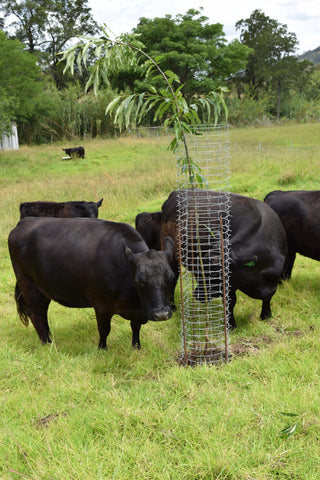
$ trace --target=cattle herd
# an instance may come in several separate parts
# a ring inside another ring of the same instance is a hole
[[[113,315],[117,314],[131,321],[133,347],[140,348],[140,327],[148,321],[163,321],[171,318],[174,307],[174,292],[179,274],[179,266],[177,258],[177,192],[173,191],[158,212],[143,212],[137,215],[134,228],[128,224],[98,219],[98,211],[103,199],[98,202],[26,202],[20,204],[20,221],[10,233],[8,240],[9,251],[16,279],[15,298],[20,319],[27,325],[30,319],[43,345],[52,341],[47,316],[49,304],[53,300],[65,306],[81,308],[92,307],[95,312],[99,334],[99,348],[105,349]],[[262,300],[261,318],[265,319],[271,316],[270,302],[281,280],[290,278],[296,253],[320,261],[319,216],[320,191],[273,191],[267,195],[263,201],[231,193],[229,305],[229,327],[235,328],[234,308],[236,303],[236,291],[240,290],[250,297]],[[203,255],[204,277],[200,271],[192,269],[197,285],[194,292],[195,299],[201,301],[202,293],[206,288],[208,301],[214,298],[220,289],[208,280],[216,264],[213,246],[210,239],[207,245],[200,242]],[[219,192],[196,190],[195,194],[199,203],[218,197]],[[200,218],[199,236],[204,238],[203,223]],[[190,248],[197,243],[190,232]],[[191,271],[189,263],[182,258],[183,266]]]

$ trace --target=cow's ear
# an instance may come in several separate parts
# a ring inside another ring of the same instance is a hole
[[[164,246],[164,250],[167,255],[168,260],[170,261],[173,259],[175,251],[175,245],[174,241],[171,237],[167,236],[169,237],[165,237]]]
[[[129,247],[125,245],[124,248],[124,252],[125,256],[130,263],[131,263],[133,259],[133,255],[134,255],[132,251]]]
[[[136,263],[136,256],[132,251],[127,245],[125,245],[124,252],[124,254],[130,264],[135,265]]]

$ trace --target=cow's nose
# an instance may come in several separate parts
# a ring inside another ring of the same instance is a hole
[[[172,312],[170,308],[166,308],[166,309],[160,311],[154,312],[153,318],[154,316],[154,321],[163,321],[167,320],[172,317]]]

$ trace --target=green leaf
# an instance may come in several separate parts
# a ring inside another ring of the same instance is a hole
[[[208,181],[207,180],[203,175],[197,174],[196,177],[198,182],[201,187],[205,186],[203,185],[208,185]]]
[[[174,137],[170,143],[168,147],[168,149],[174,152],[176,149],[178,145],[178,141],[176,137]]]
[[[279,432],[279,435],[286,438],[290,438],[295,432],[299,424],[298,422],[294,423],[295,424],[290,425]]]
[[[210,228],[211,227],[206,226],[208,225],[202,224],[203,227],[207,228],[207,229],[209,232],[213,237],[214,238],[216,238],[215,235]]]
[[[280,414],[284,416],[295,417],[299,416],[298,414],[285,412],[279,412]]]
[[[250,261],[245,263],[244,266],[249,266],[250,267],[255,266],[255,262],[252,260]]]
[[[121,100],[121,96],[118,96],[110,102],[106,109],[105,114],[112,114],[112,113],[114,109],[118,104]]]
[[[160,121],[165,112],[167,112],[170,107],[171,107],[171,102],[168,98],[161,102],[155,113],[154,117],[154,121],[156,121],[159,117]]]
[[[173,81],[177,81],[175,82],[180,83],[179,77],[176,74],[170,70],[167,70],[164,72],[168,79],[172,80]]]

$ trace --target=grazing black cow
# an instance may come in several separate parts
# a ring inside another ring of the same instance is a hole
[[[85,150],[84,147],[80,146],[78,147],[62,149],[69,157],[77,157],[84,158],[85,154]]]
[[[149,248],[152,248],[157,250],[161,250],[160,232],[162,213],[161,211],[157,212],[152,213],[146,212],[139,213],[136,217],[135,222],[135,226],[137,230],[145,241]]]
[[[20,219],[27,217],[57,217],[62,218],[81,217],[98,218],[98,208],[102,205],[103,199],[102,197],[98,202],[75,201],[61,202],[50,202],[44,201],[26,202],[20,203]]]
[[[278,215],[282,222],[287,235],[288,247],[288,255],[285,264],[282,276],[283,279],[290,279],[295,259],[297,253],[315,260],[320,260],[320,191],[284,191],[276,190],[269,193],[264,200]]]
[[[250,297],[262,300],[261,318],[265,319],[271,316],[270,301],[276,290],[279,282],[287,252],[287,245],[285,232],[278,216],[264,202],[236,194],[230,194],[231,206],[230,211],[231,215],[230,252],[229,324],[231,328],[236,327],[233,311],[236,304],[236,290],[240,290]],[[215,261],[214,248],[215,242],[220,241],[219,235],[208,235],[208,231],[211,227],[208,223],[208,219],[202,217],[202,211],[200,207],[199,229],[204,268],[207,279],[210,271],[214,270]],[[170,236],[176,240],[177,235],[176,226],[177,192],[173,191],[164,203],[162,207],[161,237]],[[194,292],[195,298],[202,301],[204,287],[200,268],[194,272],[198,285]],[[212,191],[196,190],[195,194],[199,205],[206,202],[209,194],[212,198],[217,198],[220,194]],[[193,245],[194,254],[198,255],[196,251],[197,240],[195,230],[189,232],[188,237],[190,243],[189,248]],[[211,277],[207,287],[208,299],[218,296]],[[174,272],[178,271],[178,261],[174,258],[171,267]],[[184,266],[191,270],[191,266],[182,259]],[[190,205],[189,215],[192,215],[191,200]]]
[[[86,218],[28,218],[22,219],[9,235],[8,244],[12,263],[17,282],[15,297],[20,318],[27,326],[29,317],[43,343],[51,342],[47,316],[49,304],[53,300],[65,306],[79,308],[94,307],[100,336],[99,347],[106,349],[106,340],[110,331],[112,315],[117,314],[131,321],[132,335],[132,345],[140,349],[140,327],[149,320],[160,321],[169,319],[172,314],[168,298],[174,276],[169,264],[174,252],[174,243],[169,237],[166,242],[164,251],[149,250],[142,238],[134,228],[127,224]]]

